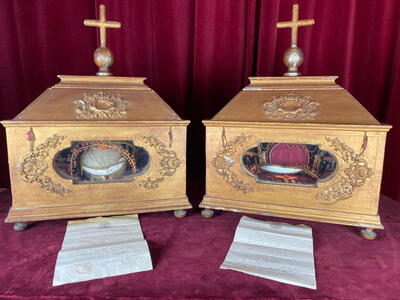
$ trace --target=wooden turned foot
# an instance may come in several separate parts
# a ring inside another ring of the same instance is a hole
[[[174,216],[179,219],[181,219],[185,217],[187,212],[185,211],[187,210],[175,210],[174,212]]]
[[[19,222],[15,223],[13,229],[15,230],[13,231],[20,232],[26,230],[28,226],[27,223],[23,222]]]
[[[201,212],[202,216],[205,218],[212,218],[214,214],[214,211],[210,209],[203,209]]]
[[[375,239],[377,235],[376,234],[373,230],[372,228],[365,228],[367,229],[362,229],[360,232],[361,236],[366,239],[369,240],[373,240]]]

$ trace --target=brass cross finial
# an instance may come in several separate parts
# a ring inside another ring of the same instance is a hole
[[[292,11],[292,20],[285,22],[277,22],[277,28],[292,28],[291,35],[291,47],[285,52],[284,57],[284,63],[288,68],[288,72],[284,73],[285,76],[298,76],[302,74],[298,71],[298,67],[303,63],[304,55],[301,49],[297,47],[298,27],[303,26],[309,26],[315,24],[314,19],[298,20],[298,14],[299,8],[298,4],[294,4]]]
[[[292,29],[291,34],[291,46],[293,47],[297,47],[297,43],[298,27],[303,26],[310,26],[314,24],[314,19],[298,20],[299,12],[299,8],[298,4],[294,4],[292,10],[292,19],[291,21],[283,22],[278,22],[277,24],[277,28],[290,28]]]
[[[121,24],[120,22],[112,21],[106,21],[105,7],[102,3],[100,6],[100,16],[99,20],[91,20],[87,19],[83,21],[85,26],[98,27],[100,28],[100,47],[106,47],[106,28],[121,28]]]
[[[110,49],[106,48],[106,28],[121,28],[121,23],[114,21],[106,21],[105,7],[102,3],[100,6],[100,15],[99,20],[87,20],[89,19],[84,20],[84,25],[86,26],[99,27],[100,31],[100,47],[97,48],[94,53],[94,60],[96,64],[99,68],[99,70],[95,75],[102,76],[109,76],[113,74],[109,72],[109,68],[113,62],[113,55]]]

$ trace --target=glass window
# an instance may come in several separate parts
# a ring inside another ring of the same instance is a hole
[[[319,145],[311,144],[262,142],[260,142],[257,146],[246,150],[242,156],[242,164],[247,174],[256,177],[258,183],[283,184],[292,185],[317,186],[318,182],[329,180],[335,174],[337,167],[337,160],[334,155],[327,151],[319,149]]]
[[[72,141],[71,146],[60,151],[54,156],[53,162],[53,166],[55,170],[61,177],[72,180],[74,184],[102,183],[111,182],[120,182],[133,181],[135,176],[142,174],[147,170],[150,164],[150,157],[145,148],[134,145],[133,141],[129,140],[124,140],[120,141]]]

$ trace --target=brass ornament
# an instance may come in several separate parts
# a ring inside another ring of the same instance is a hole
[[[316,115],[318,115],[317,107],[319,103],[315,101],[312,101],[310,96],[301,96],[293,94],[287,94],[285,95],[273,96],[272,101],[263,103],[263,106],[265,113],[270,119],[283,120],[310,120],[314,119]]]
[[[121,99],[121,95],[117,94],[108,94],[104,92],[100,91],[95,93],[85,93],[83,99],[76,100],[76,105],[75,114],[76,118],[81,119],[122,119],[126,118],[127,109],[128,101]]]
[[[159,176],[154,178],[149,177],[141,181],[137,184],[145,189],[150,190],[158,188],[160,183],[167,177],[173,176],[182,163],[182,162],[177,156],[176,152],[170,150],[166,150],[167,147],[165,143],[162,142],[155,137],[150,135],[146,135],[148,136],[143,136],[144,142],[155,149],[156,151],[161,157],[159,164],[160,168],[159,169]]]
[[[62,143],[60,142],[66,137],[55,134],[53,136],[46,139],[44,143],[37,145],[34,149],[23,156],[21,161],[18,166],[18,170],[22,180],[28,183],[33,183],[35,182],[39,184],[41,188],[49,192],[58,194],[62,196],[65,193],[70,192],[70,190],[66,189],[59,183],[54,183],[50,177],[44,175],[44,173],[47,169],[48,165],[45,159],[49,154],[50,150],[55,148]]]
[[[245,144],[251,136],[242,134],[241,136],[236,136],[233,140],[223,143],[223,147],[212,160],[212,164],[215,168],[218,175],[222,176],[226,182],[235,188],[235,189],[244,193],[253,192],[254,190],[250,185],[239,179],[237,175],[232,171],[230,169],[234,162],[230,156],[233,156],[239,146],[244,146]]]
[[[362,156],[366,147],[364,142],[361,153],[357,153],[351,148],[337,138],[333,139],[326,137],[326,139],[334,150],[338,152],[347,167],[343,171],[343,173],[339,180],[331,185],[323,189],[316,195],[316,199],[325,204],[331,204],[337,201],[346,199],[352,196],[356,188],[362,186],[368,178],[371,178],[374,172],[373,169],[368,167],[368,163]]]

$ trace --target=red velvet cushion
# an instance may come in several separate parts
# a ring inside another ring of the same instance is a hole
[[[309,155],[305,145],[299,144],[295,144],[281,143],[274,146],[271,150],[269,156],[269,160],[271,164],[285,166],[304,166],[308,165],[309,159]]]

